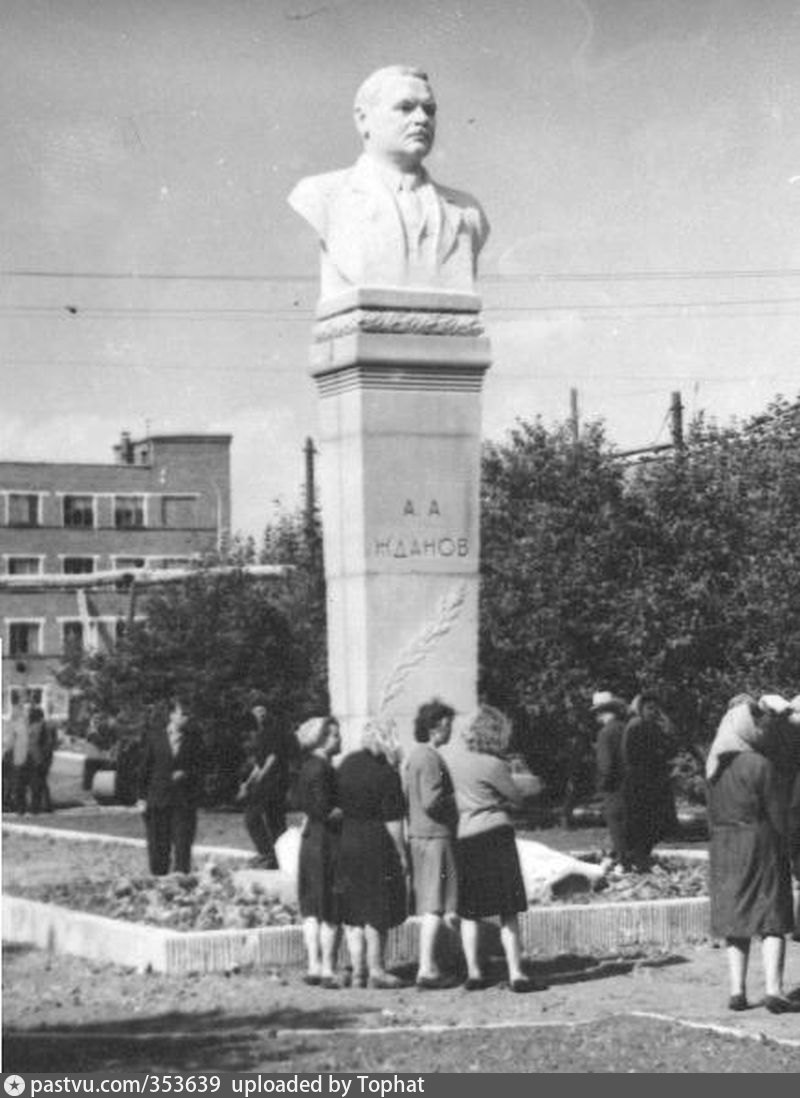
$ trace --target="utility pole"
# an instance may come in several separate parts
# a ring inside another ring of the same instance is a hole
[[[577,445],[579,438],[579,416],[578,393],[577,388],[570,388],[570,421],[573,443]]]
[[[307,437],[304,445],[305,461],[305,527],[306,543],[309,548],[313,548],[315,537],[315,502],[316,498],[315,481],[315,449],[312,437]]]
[[[684,445],[683,426],[683,408],[681,400],[681,395],[679,391],[673,391],[671,395],[671,401],[670,410],[672,443],[676,451],[682,450]]]

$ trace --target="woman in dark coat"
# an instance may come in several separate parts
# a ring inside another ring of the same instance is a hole
[[[767,1010],[778,1014],[795,1009],[783,992],[785,937],[792,929],[792,896],[787,827],[788,809],[786,787],[774,762],[769,757],[773,718],[765,708],[746,695],[734,698],[719,726],[706,762],[708,817],[710,832],[709,881],[712,933],[726,941],[730,984],[729,1008],[733,1010],[747,1010],[746,981],[751,939],[761,938]]]
[[[386,971],[384,959],[387,931],[403,922],[407,913],[406,884],[408,861],[403,833],[405,805],[399,772],[400,748],[393,722],[372,720],[365,725],[360,748],[343,758],[337,774],[338,801],[343,816],[336,884],[352,967],[354,986],[388,988],[401,986],[401,980]]]
[[[307,720],[297,729],[295,736],[301,749],[307,753],[298,776],[295,791],[295,808],[306,815],[300,846],[298,876],[298,899],[308,960],[305,983],[331,988],[340,987],[334,972],[339,936],[338,904],[333,888],[338,849],[341,813],[336,804],[336,776],[331,760],[341,749],[340,727],[335,717],[318,717]]]
[[[675,752],[673,741],[655,695],[644,691],[631,704],[632,715],[625,728],[622,739],[623,787],[626,811],[627,844],[635,869],[644,873],[649,869],[653,847],[673,831],[676,824],[676,815],[670,775],[670,761]]]

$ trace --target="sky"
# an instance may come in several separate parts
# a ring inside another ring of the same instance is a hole
[[[437,141],[427,165],[434,179],[477,195],[493,227],[481,260],[479,287],[494,358],[483,392],[483,437],[501,440],[520,417],[555,425],[568,417],[574,388],[583,421],[603,420],[611,443],[623,450],[668,441],[670,393],[680,391],[687,419],[699,413],[723,423],[757,414],[779,393],[794,399],[800,387],[800,4],[789,0],[348,0],[0,0],[0,459],[107,461],[120,432],[212,431],[232,433],[233,529],[258,537],[278,506],[293,510],[301,501],[304,441],[318,433],[317,393],[307,365],[319,266],[316,242],[308,226],[287,205],[286,196],[300,177],[352,164],[360,149],[351,114],[356,86],[374,69],[393,62],[419,65],[429,73],[439,106]]]

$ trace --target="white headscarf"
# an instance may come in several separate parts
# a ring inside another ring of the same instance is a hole
[[[754,751],[763,742],[766,732],[757,722],[752,711],[752,700],[746,695],[738,695],[732,702],[720,723],[706,759],[706,778],[710,782],[718,776],[723,755]]]
[[[303,722],[295,731],[295,736],[301,749],[311,751],[319,747],[325,738],[330,717],[312,717]]]

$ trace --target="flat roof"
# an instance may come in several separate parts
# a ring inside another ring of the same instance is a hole
[[[32,460],[26,459],[4,458],[0,457],[0,467],[5,465],[26,466],[74,466],[82,468],[138,468],[145,470],[148,466],[136,466],[114,460],[89,462],[51,459],[42,459]],[[232,442],[233,434],[164,434],[149,435],[137,440],[130,439],[130,445],[135,447],[150,442],[201,443]],[[118,449],[121,444],[119,441],[112,444],[112,450]]]

